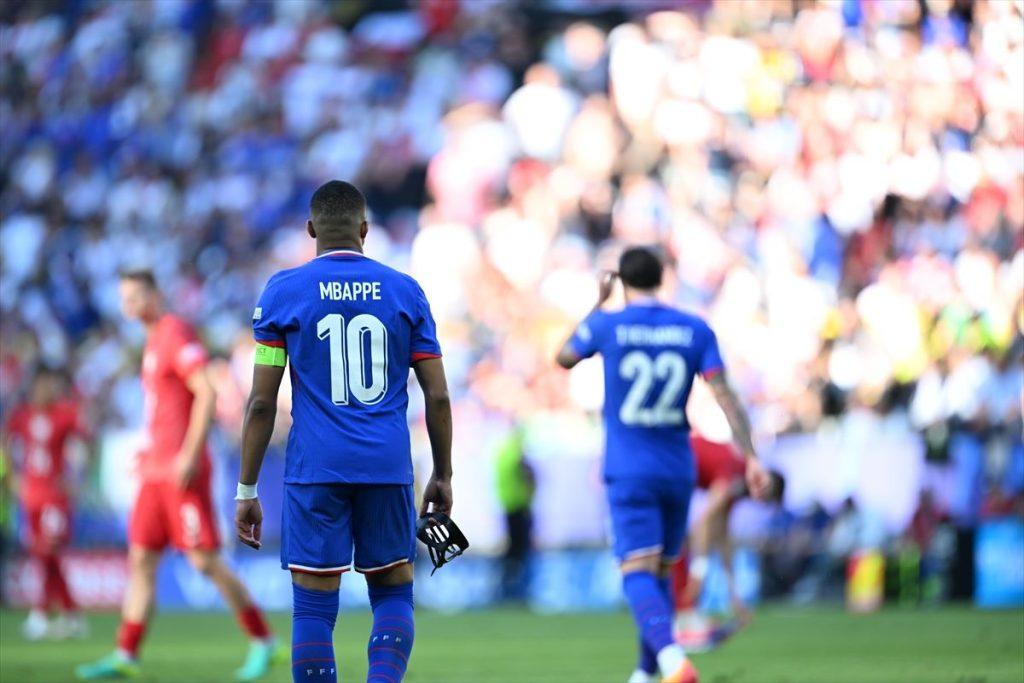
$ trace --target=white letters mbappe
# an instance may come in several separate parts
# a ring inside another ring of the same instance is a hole
[[[328,299],[338,301],[352,301],[381,300],[381,283],[376,281],[372,282],[361,281],[349,282],[340,282],[336,281],[328,282],[320,281],[319,290],[321,300]]]

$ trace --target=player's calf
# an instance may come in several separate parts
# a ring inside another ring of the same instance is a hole
[[[333,634],[339,605],[338,588],[338,576],[318,577],[293,573],[292,678],[297,683],[337,683],[337,673],[333,645]]]
[[[262,611],[254,603],[249,592],[240,580],[215,551],[196,549],[187,552],[187,557],[194,568],[212,581],[234,613],[240,627],[250,640],[250,647],[244,663],[235,672],[235,679],[243,681],[257,680],[267,674],[276,659],[277,643],[270,630]]]
[[[413,646],[415,630],[414,624],[413,579],[412,565],[406,563],[375,574],[367,574],[368,591],[373,615],[373,625],[368,644],[368,667],[367,683],[392,683],[404,677]]]
[[[641,647],[647,649],[649,654],[653,654],[658,667],[666,679],[692,669],[681,646],[675,643],[672,631],[672,605],[665,577],[661,576],[660,555],[652,553],[625,558],[621,566],[623,577],[623,590],[637,626],[642,642]],[[689,677],[681,677],[680,681],[689,681]]]

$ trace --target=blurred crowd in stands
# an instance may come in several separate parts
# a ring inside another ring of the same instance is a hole
[[[309,194],[326,178],[350,179],[366,192],[373,220],[366,253],[418,277],[431,300],[453,389],[456,425],[483,418],[511,424],[541,413],[579,429],[579,416],[600,406],[600,374],[593,363],[566,374],[551,363],[554,349],[596,299],[596,270],[611,265],[622,244],[660,244],[671,269],[664,297],[708,316],[719,337],[732,381],[750,406],[759,440],[821,429],[856,407],[905,421],[926,435],[929,459],[953,463],[969,502],[957,513],[967,524],[995,504],[1024,514],[1024,448],[1021,444],[1021,396],[1024,371],[1024,4],[1019,0],[650,1],[596,0],[365,2],[194,0],[6,2],[0,8],[0,409],[9,411],[37,364],[65,368],[98,433],[138,423],[141,330],[120,321],[115,276],[123,268],[152,267],[172,308],[196,322],[214,355],[222,432],[236,439],[251,369],[250,312],[267,277],[313,256],[304,225]],[[721,421],[698,390],[691,418],[698,429],[721,436]],[[456,448],[456,465],[481,453]]]

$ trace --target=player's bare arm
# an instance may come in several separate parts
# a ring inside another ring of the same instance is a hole
[[[276,416],[278,394],[285,369],[284,365],[268,365],[257,363],[254,368],[252,387],[246,406],[243,425],[241,449],[241,464],[239,476],[239,488],[252,487],[252,497],[244,498],[240,493],[236,501],[236,532],[240,541],[256,549],[261,548],[262,509],[259,500],[255,495],[255,489],[265,453],[273,433]]]
[[[617,277],[617,273],[610,271],[603,271],[599,278],[599,285],[598,298],[594,307],[588,315],[588,316],[599,309],[605,304],[612,294]],[[573,349],[568,338],[556,356],[556,363],[563,368],[570,369],[579,363],[582,359]]]
[[[429,505],[433,503],[433,511],[450,514],[453,502],[451,484],[452,469],[451,464],[452,418],[448,387],[441,358],[427,358],[414,363],[413,368],[424,395],[425,405],[425,417],[433,458],[433,472],[425,488],[420,514],[427,514]]]
[[[748,415],[729,383],[723,370],[708,379],[708,383],[717,402],[723,411],[731,428],[734,441],[747,461],[746,478],[751,494],[758,499],[764,499],[768,493],[770,485],[770,476],[757,457],[752,438],[752,432]]]
[[[186,433],[177,457],[178,484],[183,488],[190,485],[197,472],[202,452],[214,415],[216,400],[216,394],[205,367],[200,367],[189,375],[184,382],[194,397]]]

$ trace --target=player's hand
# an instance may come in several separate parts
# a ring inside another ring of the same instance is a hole
[[[251,499],[236,501],[236,513],[235,517],[237,538],[243,543],[255,549],[261,549],[261,529],[263,517],[262,508],[258,498]]]
[[[617,272],[611,271],[604,271],[600,273],[599,278],[598,305],[601,305],[609,299],[613,291],[615,282],[618,276]]]
[[[747,486],[752,496],[758,500],[762,500],[766,499],[771,483],[771,479],[768,472],[757,458],[747,458],[745,475]]]
[[[195,478],[199,468],[199,459],[184,453],[179,453],[176,462],[176,477],[178,485],[180,489],[187,489],[191,484]]]
[[[423,500],[420,511],[421,517],[431,511],[429,507],[432,502],[433,505],[433,512],[439,512],[448,515],[450,514],[453,502],[450,480],[432,475],[424,489]]]

